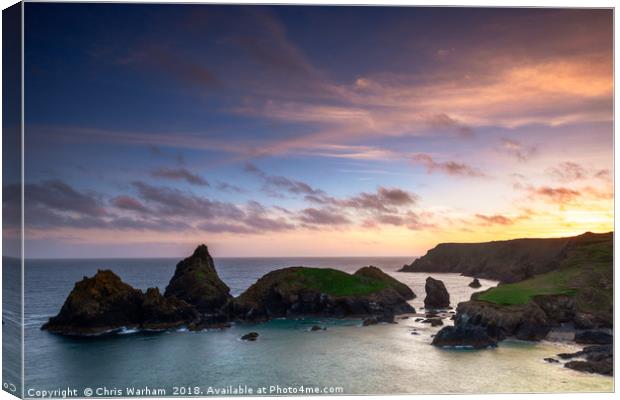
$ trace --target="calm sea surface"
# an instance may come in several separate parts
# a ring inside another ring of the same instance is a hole
[[[396,324],[361,327],[359,320],[278,320],[258,325],[237,325],[223,331],[144,333],[129,332],[120,335],[83,338],[68,338],[41,331],[39,326],[58,312],[75,282],[104,268],[112,269],[126,282],[140,289],[157,286],[163,291],[174,271],[176,259],[103,259],[97,260],[31,260],[26,263],[25,382],[26,395],[36,390],[77,389],[81,397],[86,388],[105,388],[109,391],[120,390],[126,395],[128,388],[164,389],[167,395],[173,395],[173,387],[199,387],[205,395],[207,390],[241,385],[253,388],[279,386],[283,388],[304,386],[321,387],[340,387],[347,394],[538,392],[613,391],[612,378],[581,373],[544,362],[543,358],[578,349],[567,344],[506,341],[493,351],[441,350],[431,346],[432,335],[440,329],[406,319]],[[403,264],[411,262],[410,258],[227,258],[215,260],[219,275],[231,288],[233,295],[238,295],[264,274],[274,269],[295,265],[330,267],[352,272],[365,265],[375,265],[411,286],[418,297],[410,303],[417,309],[423,306],[425,274],[396,272]],[[3,318],[4,381],[19,382],[19,342],[9,340],[11,333],[19,332],[19,314],[15,303],[9,304],[5,295]],[[469,299],[474,290],[467,286],[471,279],[453,274],[432,274],[446,284],[453,304]],[[4,261],[4,292],[18,295],[20,287],[6,283],[19,276],[19,269]],[[241,342],[238,337],[250,331],[258,331],[261,337],[255,342]],[[326,325],[327,331],[309,333],[308,328],[317,322]],[[481,280],[483,290],[496,284],[492,281]],[[412,328],[416,328],[420,335],[411,335]]]

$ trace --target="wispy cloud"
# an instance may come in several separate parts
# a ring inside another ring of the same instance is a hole
[[[159,168],[151,172],[151,174],[153,177],[177,180],[183,180],[190,184],[194,185],[203,186],[209,186],[209,182],[199,175],[195,174],[191,172],[185,168]]]
[[[450,175],[458,176],[479,177],[483,177],[486,175],[478,169],[464,163],[453,161],[438,162],[429,154],[420,153],[413,155],[411,159],[414,164],[420,164],[424,166],[429,174],[440,172]]]

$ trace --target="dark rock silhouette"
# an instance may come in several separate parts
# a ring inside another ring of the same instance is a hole
[[[435,279],[431,277],[427,277],[425,286],[426,296],[424,300],[424,305],[426,309],[447,308],[450,304],[450,299],[449,294],[443,282]]]
[[[241,340],[248,341],[256,341],[259,336],[260,335],[256,332],[252,332],[245,334],[242,337],[241,335]]]
[[[192,255],[178,263],[174,274],[165,291],[165,297],[175,297],[193,305],[196,309],[202,313],[217,313],[222,306],[231,298],[229,287],[220,279],[216,271],[213,260],[208,251],[207,246],[203,244],[197,247]]]
[[[441,329],[435,336],[432,342],[432,345],[440,347],[460,347],[480,349],[497,346],[497,340],[488,335],[487,330],[479,326],[449,326]]]
[[[578,352],[569,354],[565,353],[557,355],[563,359],[578,358],[585,358],[585,361],[579,360],[570,361],[565,364],[565,367],[583,372],[595,373],[612,376],[613,374],[613,344],[609,344],[603,345],[588,346]]]
[[[470,282],[468,286],[472,288],[480,288],[481,286],[481,284],[478,278],[474,278],[472,282]]]
[[[90,278],[85,277],[82,281],[76,283],[57,316],[51,318],[41,328],[52,332],[70,335],[80,335],[99,334],[124,328],[151,329],[168,329],[192,323],[199,318],[198,312],[190,305],[181,300],[164,298],[157,289],[149,288],[145,294],[125,283],[115,274],[109,270],[99,270],[94,277]]]
[[[339,270],[299,267],[291,267],[269,272],[229,304],[228,312],[236,319],[248,321],[265,321],[273,318],[302,316],[361,317],[376,316],[381,319],[392,318],[395,314],[411,313],[415,311],[397,289],[391,283],[361,275],[351,275]]]

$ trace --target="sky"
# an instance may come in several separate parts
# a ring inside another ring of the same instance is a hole
[[[25,3],[25,249],[27,257],[151,257],[184,255],[200,243],[207,243],[213,256],[417,256],[441,242],[475,242],[523,237],[554,237],[613,230],[613,149],[612,10],[274,6],[251,6]],[[5,197],[18,192],[19,183],[5,180]]]

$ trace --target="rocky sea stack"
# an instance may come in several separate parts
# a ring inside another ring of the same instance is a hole
[[[450,297],[448,292],[444,284],[441,280],[437,280],[429,276],[426,280],[425,286],[426,296],[424,300],[424,304],[425,308],[430,309],[445,308],[449,307],[450,303]]]
[[[264,321],[274,318],[303,316],[356,317],[377,316],[384,319],[397,314],[416,312],[406,301],[413,293],[403,293],[402,287],[390,277],[376,271],[367,269],[359,274],[351,275],[339,270],[301,267],[289,267],[268,273],[233,301],[229,312],[237,319],[248,321]]]
[[[199,318],[199,314],[192,306],[181,300],[163,297],[157,289],[148,289],[146,293],[136,289],[125,283],[115,274],[109,270],[99,270],[94,277],[84,279],[76,283],[57,316],[51,318],[42,328],[52,332],[70,335],[86,335],[99,334],[124,328],[151,329],[166,329],[191,324]]]
[[[207,246],[203,244],[197,247],[192,256],[188,257],[177,264],[175,272],[165,291],[165,297],[173,297],[182,300],[192,305],[202,313],[218,313],[220,309],[228,300],[232,298],[229,287],[220,279],[216,271],[213,260],[209,253]]]
[[[362,268],[354,274],[332,269],[293,267],[269,272],[237,298],[233,298],[228,287],[218,276],[212,259],[205,245],[200,245],[192,255],[180,262],[163,296],[157,288],[150,288],[145,293],[126,284],[110,270],[98,271],[95,276],[76,283],[59,313],[42,326],[44,330],[67,335],[90,335],[116,331],[125,328],[151,330],[162,330],[184,326],[192,330],[197,330],[228,327],[232,321],[260,322],[279,317],[300,316],[317,316],[373,318],[378,322],[393,322],[395,314],[412,313],[416,311],[407,303],[416,296],[407,286],[372,266]]]

